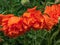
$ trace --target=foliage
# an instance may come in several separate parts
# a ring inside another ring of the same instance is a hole
[[[2,32],[0,32],[0,45],[60,45],[60,34],[59,36],[60,32],[60,23],[58,24],[54,27],[53,28],[51,31],[45,31],[43,30],[35,31],[32,29],[30,29],[32,30],[23,35],[16,38],[9,38],[5,36],[4,36]],[[26,0],[24,1],[26,2],[22,2],[22,0],[0,0],[0,13],[3,14],[13,13],[14,14],[17,16],[21,16],[27,9],[27,8],[31,8],[35,6],[37,6],[37,9],[41,10],[43,12],[45,8],[47,5],[51,5],[56,3],[60,3],[58,2],[57,2],[54,0],[29,0],[27,3]]]

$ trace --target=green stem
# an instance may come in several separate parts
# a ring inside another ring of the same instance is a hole
[[[50,41],[51,31],[49,31],[48,38],[48,45],[51,45],[51,39]]]
[[[26,42],[25,38],[25,34],[24,36],[24,45],[26,45],[26,43],[25,40]]]

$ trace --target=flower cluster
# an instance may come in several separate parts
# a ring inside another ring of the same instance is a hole
[[[29,28],[33,28],[35,30],[39,29],[43,30],[41,29],[51,30],[53,26],[54,26],[58,23],[58,19],[60,16],[60,4],[55,5],[57,4],[51,6],[47,6],[44,12],[44,14],[41,13],[41,11],[36,9],[36,6],[33,8],[26,9],[28,10],[24,13],[23,14],[21,17],[14,16],[14,14],[8,14],[6,15],[0,14],[0,26],[2,26],[2,30],[0,31],[3,31],[6,36],[11,37],[16,37],[23,34],[28,31],[31,29]]]

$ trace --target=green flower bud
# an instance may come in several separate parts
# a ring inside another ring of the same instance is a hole
[[[28,0],[21,0],[21,4],[24,5],[28,4],[30,1]]]

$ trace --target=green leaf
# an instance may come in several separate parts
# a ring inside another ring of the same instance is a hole
[[[51,41],[55,38],[57,38],[55,37],[59,34],[59,30],[57,30],[57,31],[53,33],[50,39],[51,44],[53,42]]]
[[[56,45],[60,44],[60,39],[56,41],[54,45]]]

